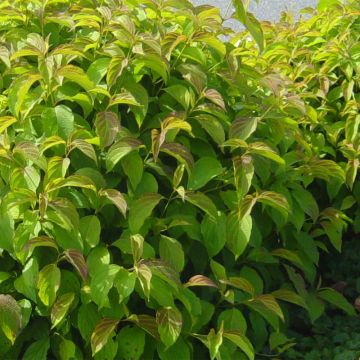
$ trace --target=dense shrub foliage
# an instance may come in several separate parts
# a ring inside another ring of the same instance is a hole
[[[360,316],[345,316],[342,314],[337,314],[336,308],[328,309],[317,322],[311,325],[305,311],[300,311],[294,316],[292,316],[291,337],[295,337],[296,345],[290,350],[286,352],[286,358],[294,360],[315,360],[320,359],[351,360],[358,359],[360,355],[360,335],[357,330],[360,325]],[[330,252],[322,257],[319,270],[323,277],[324,281],[334,282],[333,286],[339,289],[350,299],[355,299],[360,292],[360,279],[359,275],[360,253],[360,245],[358,240],[355,236],[353,240],[344,242],[344,246],[341,253],[334,252]],[[356,307],[359,309],[359,302]]]
[[[234,1],[237,16],[249,31],[236,34],[224,26],[218,9],[208,6],[195,7],[186,0],[47,0],[0,2],[0,357],[7,359],[174,359],[252,359],[263,354],[279,355],[295,343],[288,330],[293,314],[303,307],[313,323],[323,314],[327,303],[340,308],[353,317],[355,307],[317,271],[322,252],[341,251],[343,235],[351,236],[360,231],[360,187],[357,177],[360,156],[359,117],[360,30],[358,5],[335,5],[327,12],[324,0],[310,18],[295,24],[285,14],[279,25],[259,24],[240,1]]]

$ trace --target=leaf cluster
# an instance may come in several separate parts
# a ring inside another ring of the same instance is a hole
[[[218,9],[210,6],[193,6],[188,0],[75,0],[12,1],[0,3],[0,356],[4,358],[39,359],[171,359],[176,356],[185,359],[251,359],[266,346],[272,354],[279,355],[295,343],[286,335],[291,313],[301,306],[313,322],[323,314],[327,302],[354,316],[355,309],[340,293],[323,283],[317,269],[322,252],[341,250],[343,233],[360,231],[358,170],[360,158],[359,116],[360,30],[358,6],[334,4],[331,9],[314,12],[312,18],[295,23],[286,14],[278,25],[258,23],[248,11],[244,1],[234,1],[236,16],[250,32],[235,33],[224,25]]]

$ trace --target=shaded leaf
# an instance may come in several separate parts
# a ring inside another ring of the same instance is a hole
[[[161,258],[165,261],[169,263],[177,272],[181,272],[183,270],[185,262],[185,258],[183,249],[181,243],[175,239],[162,235],[161,235],[159,243],[159,253]]]
[[[324,300],[341,309],[351,316],[355,316],[356,313],[353,305],[349,303],[343,295],[335,290],[331,288],[323,288],[325,289],[320,289],[317,293],[318,297],[319,297]]]
[[[153,210],[163,197],[157,193],[145,193],[138,199],[134,201],[131,205],[129,212],[129,225],[130,231],[134,234],[138,233],[145,221],[151,214]]]
[[[45,336],[40,338],[40,339],[35,341],[26,349],[25,353],[22,358],[24,360],[47,360],[48,358],[48,352],[50,348],[50,338],[47,336]]]
[[[306,303],[302,297],[293,291],[285,289],[278,289],[280,290],[273,291],[272,294],[275,298],[281,300],[289,302],[295,304],[304,308],[307,309],[307,307]]]

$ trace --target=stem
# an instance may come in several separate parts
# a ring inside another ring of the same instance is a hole
[[[166,211],[171,201],[172,199],[173,201],[173,196],[175,192],[175,190],[173,190],[163,210],[161,217],[164,217]]]

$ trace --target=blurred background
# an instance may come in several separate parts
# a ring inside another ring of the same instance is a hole
[[[295,17],[298,16],[299,12],[302,8],[309,7],[315,7],[317,3],[317,0],[259,0],[258,4],[253,0],[250,5],[249,10],[254,13],[257,18],[261,20],[267,20],[274,21],[278,20],[280,15],[282,11],[287,10],[291,11]],[[194,4],[199,5],[209,4],[215,6],[219,7],[224,17],[226,17],[230,15],[232,11],[232,6],[229,7],[229,0],[193,0]]]

